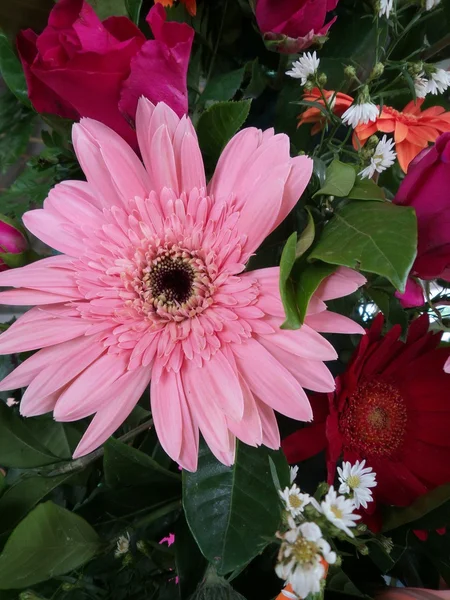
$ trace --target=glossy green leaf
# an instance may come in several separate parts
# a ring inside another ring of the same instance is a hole
[[[211,79],[206,86],[201,96],[200,101],[205,102],[210,100],[219,101],[227,101],[232,99],[240,87],[243,79],[245,68],[241,68],[234,71],[231,71],[224,74],[218,75]]]
[[[17,415],[16,412],[7,407],[5,403],[0,402],[0,465],[5,467],[24,468],[28,468],[37,467],[58,462],[59,458],[53,454],[30,432],[22,418]]]
[[[408,275],[416,256],[417,240],[417,224],[415,214],[412,208],[374,201],[352,201],[339,209],[324,229],[320,239],[310,255],[309,259],[317,259],[331,264],[348,266],[384,276],[400,291],[404,291]]]
[[[363,200],[378,200],[382,201],[385,200],[385,195],[382,189],[371,179],[358,179],[348,195],[348,199]]]
[[[100,539],[92,527],[80,517],[61,507],[49,501],[36,507],[15,529],[8,540],[0,557],[0,589],[21,589],[76,569],[92,558],[101,547]]]
[[[2,33],[0,33],[0,71],[3,79],[10,90],[22,103],[32,107],[28,96],[27,86],[23,70],[19,59],[16,55],[7,37]]]
[[[143,483],[151,481],[162,483],[166,482],[175,483],[180,481],[179,475],[168,470],[162,467],[152,458],[146,454],[111,437],[104,447],[104,470],[106,483],[111,487],[121,487],[135,484],[137,482]]]
[[[143,0],[125,0],[125,6],[129,17],[137,26],[139,23],[140,13],[142,8]]]
[[[409,507],[386,507],[383,513],[383,531],[389,531],[408,524],[418,523],[426,517],[432,517],[434,512],[436,517],[438,510],[446,504],[446,510],[442,512],[442,518],[438,517],[435,525],[429,528],[439,528],[450,523],[449,513],[448,509],[450,506],[450,484],[445,484],[419,497]],[[416,525],[415,529],[421,529],[423,526]]]
[[[335,271],[337,267],[319,261],[308,265],[300,272],[296,285],[296,301],[300,317],[301,324],[303,323],[306,316],[308,306],[312,296],[319,286],[321,282]]]
[[[285,457],[281,451],[272,451],[263,446],[254,448],[238,442],[235,463],[232,467],[227,467],[218,461],[203,442],[200,449],[198,470],[194,473],[183,472],[183,504],[187,521],[194,537],[203,554],[217,569],[220,574],[228,573],[245,564],[263,550],[278,528],[280,519],[280,506],[278,494],[272,480],[269,461],[269,455],[277,467],[280,481],[285,481],[289,471]]]
[[[127,10],[125,0],[89,0],[89,2],[93,7],[96,13],[102,21],[103,20],[112,16],[123,16],[127,14]]]
[[[354,597],[365,598],[371,598],[359,590],[348,576],[342,569],[337,570],[339,571],[333,573],[327,578],[326,585],[327,590],[333,591],[342,594],[344,598]]]
[[[0,521],[0,540],[9,534],[20,521],[31,509],[54,489],[69,480],[72,474],[66,474],[52,478],[48,478],[40,476],[25,476],[21,478],[10,487],[6,491],[0,498],[0,513],[3,517]]]
[[[314,242],[315,234],[315,227],[314,220],[312,216],[311,212],[306,206],[307,218],[307,223],[304,229],[300,235],[296,245],[296,259],[304,255]]]
[[[215,164],[218,159],[221,152],[227,143],[237,131],[241,128],[248,116],[251,104],[251,100],[243,100],[236,102],[219,102],[213,105],[201,115],[197,126],[197,130],[200,146],[204,155],[206,163],[211,166]]]
[[[295,287],[291,274],[296,258],[297,234],[295,231],[289,238],[284,247],[280,263],[280,282],[279,282],[281,298],[286,315],[286,319],[280,328],[285,329],[298,329],[301,325],[300,317],[296,302]]]
[[[336,159],[327,167],[325,183],[314,195],[314,197],[321,195],[344,197],[348,196],[355,183],[356,177],[356,173],[353,166],[342,162]]]

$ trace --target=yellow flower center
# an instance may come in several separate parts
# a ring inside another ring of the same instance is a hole
[[[360,486],[361,482],[360,478],[356,475],[352,475],[348,477],[347,481],[347,485],[352,489],[358,488]]]
[[[331,510],[335,516],[336,518],[341,519],[343,518],[343,512],[335,505],[331,505]]]
[[[300,536],[294,544],[293,547],[293,555],[297,563],[300,564],[312,563],[319,551],[318,546],[314,542],[308,541],[304,538]]]
[[[303,506],[303,501],[296,495],[293,494],[289,495],[289,504],[292,508],[297,509],[301,508],[302,504]]]

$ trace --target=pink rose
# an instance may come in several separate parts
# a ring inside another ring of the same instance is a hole
[[[81,117],[89,117],[99,120],[120,134],[132,145],[136,146],[136,136],[133,127],[138,98],[143,94],[154,103],[164,101],[180,116],[188,110],[186,77],[194,30],[186,24],[166,21],[166,15],[162,6],[158,4],[151,9],[147,18],[155,39],[147,41],[141,31],[126,17],[111,17],[101,22],[90,5],[82,0],[59,0],[50,13],[48,25],[39,36],[29,28],[18,35],[17,45],[27,81],[30,100],[38,112],[54,114],[77,120]]]
[[[335,17],[325,25],[326,14],[337,6],[339,0],[256,0],[256,17],[258,25],[266,40],[274,42],[277,50],[287,53],[296,53],[309,47],[320,37],[325,36],[336,19]]]
[[[412,206],[415,210],[418,222],[418,250],[417,257],[413,265],[405,294],[398,296],[405,307],[411,307],[423,304],[424,300],[421,285],[413,278],[418,277],[425,280],[432,280],[438,278],[450,281],[450,198],[448,190],[450,183],[450,133],[443,133],[436,141],[435,145],[422,151],[410,165],[406,176],[394,200],[397,205]]]
[[[22,253],[26,251],[28,247],[28,244],[25,236],[20,229],[16,227],[12,221],[3,215],[0,215],[0,271],[6,270],[10,267],[20,266],[24,263]]]

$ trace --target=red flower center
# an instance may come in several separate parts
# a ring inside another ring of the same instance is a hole
[[[364,456],[390,456],[396,451],[403,441],[406,428],[407,413],[404,401],[396,387],[389,383],[374,380],[363,382],[349,399],[340,419],[340,429],[344,439],[344,445],[349,449],[360,453]]]

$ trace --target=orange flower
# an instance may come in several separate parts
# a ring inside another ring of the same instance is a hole
[[[360,144],[364,145],[368,138],[378,131],[385,133],[394,133],[398,161],[403,171],[406,172],[410,163],[429,143],[433,143],[441,133],[450,131],[450,112],[445,112],[444,107],[434,106],[423,111],[420,110],[425,99],[418,99],[415,104],[412,100],[401,112],[389,106],[384,106],[381,113],[376,122],[360,125],[356,127],[353,138],[353,146],[358,149],[358,139]]]
[[[341,117],[353,102],[353,98],[352,97],[340,92],[335,93],[334,91],[323,90],[323,93],[327,101],[331,102],[333,113]],[[318,108],[312,107],[307,109],[301,114],[298,126],[300,126],[305,123],[315,123],[315,124],[311,131],[311,135],[318,133],[324,126],[326,122],[326,119],[323,113]],[[302,98],[307,101],[319,103],[322,106],[326,106],[319,89],[315,88],[310,92],[306,92]]]
[[[196,0],[181,0],[181,1],[186,7],[188,11],[191,16],[195,16],[196,14]],[[174,3],[174,0],[155,0],[155,3],[158,3],[165,7],[172,7]]]

